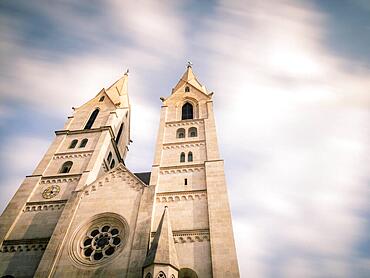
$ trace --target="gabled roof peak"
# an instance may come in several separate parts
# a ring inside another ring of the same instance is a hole
[[[129,106],[128,95],[128,69],[125,74],[119,79],[115,82],[107,89],[106,88],[106,93],[108,96],[116,106],[121,107],[127,107]]]
[[[173,92],[177,91],[180,87],[187,83],[191,85],[200,91],[206,94],[207,94],[207,90],[206,89],[197,79],[193,71],[191,62],[188,62],[187,68],[185,72],[173,90]]]

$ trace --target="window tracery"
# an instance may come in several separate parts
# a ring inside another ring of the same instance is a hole
[[[186,102],[182,107],[182,120],[193,119],[193,105],[188,102]]]
[[[166,274],[165,276],[164,272],[160,271],[157,276],[157,278],[166,278]]]
[[[118,228],[111,225],[103,225],[99,227],[94,227],[88,231],[83,241],[82,246],[82,253],[85,258],[91,261],[99,261],[105,258],[107,258],[113,255],[118,247],[120,246],[122,241],[121,238],[120,233],[123,233]]]

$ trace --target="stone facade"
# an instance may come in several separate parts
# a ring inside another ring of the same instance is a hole
[[[27,176],[0,218],[0,276],[15,277],[158,277],[162,278],[209,277],[239,277],[223,163],[219,156],[211,94],[197,80],[189,66],[169,97],[162,100],[161,117],[152,172],[134,174],[124,166],[124,162],[130,142],[130,107],[127,89],[127,73],[108,89],[102,89],[93,99],[73,111],[62,130],[56,131],[56,137],[32,175]]]

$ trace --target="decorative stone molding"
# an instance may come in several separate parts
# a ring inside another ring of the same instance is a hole
[[[161,175],[172,174],[184,173],[199,172],[204,171],[205,168],[203,164],[198,164],[196,165],[187,165],[172,167],[161,167],[160,169],[160,173]]]
[[[177,127],[186,126],[195,125],[199,126],[204,124],[204,120],[202,119],[194,119],[190,121],[183,120],[181,121],[167,122],[166,125],[168,127]]]
[[[74,158],[83,158],[91,156],[93,152],[91,151],[87,151],[89,152],[72,153],[69,153],[55,154],[53,158],[55,160],[59,159]]]
[[[94,183],[86,186],[83,190],[84,191],[84,195],[88,195],[92,192],[97,191],[97,189],[104,186],[104,184],[109,182],[113,179],[120,179],[121,181],[125,181],[127,185],[128,185],[135,190],[138,191],[145,187],[145,185],[134,176],[127,172],[127,170],[120,165],[107,174],[104,179],[101,179]]]
[[[180,243],[178,244],[186,243],[201,242],[206,241],[210,241],[209,230],[207,229],[200,230],[201,229],[197,230],[175,231],[173,233],[175,243]]]
[[[205,146],[205,141],[203,140],[204,141],[190,142],[183,142],[175,143],[165,144],[163,145],[163,149],[180,149],[192,147],[196,147]]]
[[[185,201],[196,200],[207,199],[207,194],[206,190],[194,190],[192,191],[185,191],[173,192],[157,193],[156,196],[156,201],[161,203],[172,202]]]
[[[199,242],[210,241],[209,229],[198,229],[196,230],[185,230],[173,231],[173,236],[175,244],[179,244],[190,243]],[[151,233],[151,238],[153,239],[155,235],[155,231]]]
[[[80,177],[80,173],[78,176],[62,177],[44,177],[41,179],[40,184],[49,184],[64,183],[68,183],[75,182],[79,181]]]
[[[102,164],[102,167],[105,173],[109,171],[108,164],[107,166],[105,159]]]
[[[65,204],[66,204],[67,200],[58,200],[54,201],[48,201],[34,202],[30,202],[26,203],[25,208],[24,206],[23,212],[45,211],[48,211],[59,210],[63,208],[64,208]]]
[[[115,213],[101,213],[94,216],[83,223],[75,230],[69,241],[68,250],[69,255],[75,265],[88,269],[90,267],[95,267],[104,265],[119,255],[123,251],[128,239],[130,232],[129,226],[125,218]]]
[[[3,243],[1,247],[0,252],[5,253],[12,252],[33,251],[41,250],[45,250],[50,238],[41,238],[37,239],[32,239],[12,240],[7,240],[3,241]]]

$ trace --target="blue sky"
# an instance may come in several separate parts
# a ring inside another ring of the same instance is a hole
[[[4,209],[24,177],[32,172],[53,138],[55,130],[61,129],[73,106],[79,106],[116,80],[129,68],[129,90],[132,107],[132,140],[127,166],[134,171],[150,171],[159,118],[160,96],[168,96],[182,74],[188,60],[192,60],[194,71],[202,83],[213,91],[220,148],[225,162],[240,269],[243,277],[368,277],[370,272],[370,211],[369,170],[370,36],[370,2],[365,0],[347,1],[152,1],[34,1],[2,0],[0,7],[0,211]]]

